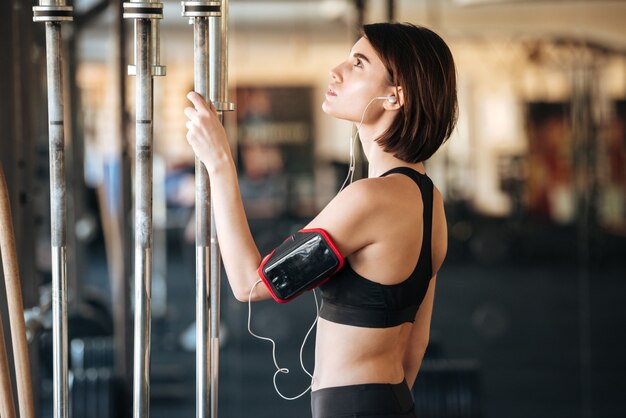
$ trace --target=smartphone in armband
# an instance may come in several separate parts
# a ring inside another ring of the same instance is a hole
[[[344,259],[324,229],[303,229],[290,236],[264,259],[258,270],[258,274],[268,288],[273,298],[280,303],[288,302],[298,296],[303,292],[321,285],[326,281],[344,265]]]

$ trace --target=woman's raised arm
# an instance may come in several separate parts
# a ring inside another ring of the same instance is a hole
[[[184,112],[188,119],[187,126],[187,139],[197,156],[207,168],[213,198],[211,203],[215,216],[216,229],[225,270],[234,296],[241,301],[248,301],[252,287],[259,279],[257,269],[261,262],[261,257],[249,228],[239,188],[236,170],[225,131],[221,123],[216,110],[211,103],[207,104],[199,94],[192,92],[187,96],[194,106],[186,108]],[[270,299],[270,294],[264,285],[258,285],[252,295],[252,300]]]

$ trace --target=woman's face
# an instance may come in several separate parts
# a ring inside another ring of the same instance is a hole
[[[329,85],[322,108],[325,113],[338,118],[352,121],[359,122],[368,103],[375,97],[393,94],[393,89],[388,80],[388,72],[367,38],[362,37],[353,47],[348,58],[330,71],[332,81]],[[373,102],[367,112],[367,118],[363,121],[374,120],[382,113],[382,104],[377,105]]]

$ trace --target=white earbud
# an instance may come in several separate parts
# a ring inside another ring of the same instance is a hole
[[[390,96],[378,96],[374,98],[376,99],[387,100],[389,103],[394,104],[398,101],[397,100],[396,96],[392,96],[394,95]]]

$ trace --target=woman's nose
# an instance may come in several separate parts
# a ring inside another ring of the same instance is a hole
[[[332,80],[338,82],[342,80],[341,71],[341,65],[338,65],[330,70],[329,74]]]

